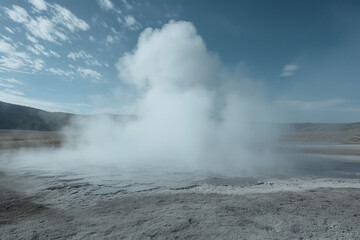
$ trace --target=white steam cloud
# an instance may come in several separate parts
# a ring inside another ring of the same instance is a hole
[[[277,141],[277,132],[273,125],[265,124],[272,117],[270,109],[262,98],[261,86],[241,76],[241,71],[230,70],[225,68],[216,54],[208,51],[202,38],[198,35],[194,26],[188,22],[171,22],[158,29],[147,28],[141,33],[136,48],[131,52],[124,54],[116,64],[121,80],[136,87],[138,98],[133,105],[135,120],[121,121],[106,117],[100,117],[91,121],[79,120],[65,131],[69,139],[64,147],[54,152],[38,152],[34,154],[24,154],[20,157],[29,163],[49,166],[53,164],[61,166],[82,167],[90,165],[111,167],[115,166],[121,169],[136,169],[150,167],[178,170],[195,169],[235,174],[250,173],[262,166],[271,166],[275,157],[275,149]]]

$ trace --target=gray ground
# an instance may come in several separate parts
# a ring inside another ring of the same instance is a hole
[[[33,176],[16,176],[17,187],[7,185],[6,181],[13,181],[12,176],[1,174],[0,215],[0,239],[168,239],[331,239],[360,239],[360,181],[350,180],[283,180],[278,182],[270,180],[257,185],[246,187],[218,186],[206,185],[180,190],[158,189],[150,191],[127,193],[122,192],[98,195],[94,193],[98,187],[90,184],[72,184],[44,178],[38,179]]]
[[[292,162],[280,172],[265,173],[256,177],[242,177],[228,178],[207,176],[199,178],[197,173],[183,173],[171,178],[177,180],[172,182],[165,173],[162,181],[152,181],[159,175],[146,173],[135,173],[138,178],[128,174],[125,179],[108,176],[111,181],[101,176],[38,172],[31,169],[10,168],[2,161],[0,167],[0,239],[311,239],[360,239],[360,168],[359,145],[321,144],[293,144],[287,147],[290,152],[297,152],[288,160]],[[21,145],[21,139],[15,146]]]

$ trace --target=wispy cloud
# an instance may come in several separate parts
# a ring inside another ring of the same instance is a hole
[[[58,112],[75,112],[76,110],[77,104],[61,104],[49,101],[45,101],[26,97],[24,93],[20,92],[5,90],[0,90],[0,101],[2,101],[10,103],[15,104],[42,109],[47,111]]]
[[[1,83],[2,82],[6,82],[14,84],[22,85],[24,84],[20,81],[16,79],[12,78],[0,78]]]
[[[37,39],[33,37],[27,33],[26,32],[26,37],[30,42],[34,43],[38,43]]]
[[[114,4],[110,1],[112,0],[97,0],[98,4],[102,10],[107,11],[113,10],[114,11],[118,14],[122,13],[120,12],[122,11],[114,6]]]
[[[26,23],[28,20],[28,16],[29,18],[28,12],[23,8],[19,6],[15,5],[13,5],[13,9],[11,9],[5,8],[5,11],[9,17],[11,19],[16,22],[21,23]]]
[[[34,37],[51,42],[58,42],[59,40],[63,41],[68,39],[68,38],[65,33],[57,29],[55,23],[50,20],[46,18],[42,17],[36,17],[36,18],[29,20],[25,25],[27,29]]]
[[[0,52],[8,54],[14,52],[15,50],[15,48],[10,44],[3,40],[0,40]]]
[[[89,26],[84,20],[80,19],[76,16],[69,10],[57,4],[55,4],[51,7],[54,11],[53,18],[52,20],[58,25],[62,25],[72,32],[75,32],[76,30],[80,30],[84,31],[89,29]]]
[[[60,55],[52,50],[46,51],[44,46],[43,46],[39,44],[35,44],[32,46],[28,45],[27,48],[30,51],[36,55],[43,55],[47,57],[53,56],[56,57],[60,57]]]
[[[5,27],[5,30],[12,34],[14,34],[14,31],[8,27]]]
[[[102,75],[100,73],[93,70],[92,69],[84,68],[79,67],[78,69],[77,67],[77,70],[82,77],[85,78],[91,78],[92,80],[96,79],[97,80],[101,80]]]
[[[1,37],[3,38],[1,39],[0,40],[11,42],[13,41],[12,38],[11,38],[8,36],[7,36],[0,34],[0,38]]]
[[[114,40],[112,36],[110,35],[108,35],[106,39],[106,41],[110,43],[114,42]]]
[[[2,91],[2,92],[6,94],[18,96],[22,96],[25,94],[22,92],[17,90],[6,88]]]
[[[122,22],[127,29],[128,27],[128,29],[133,31],[135,30],[139,30],[141,28],[141,24],[137,21],[136,21],[135,17],[131,15],[127,15],[127,17],[126,15],[123,22]]]
[[[298,69],[298,65],[292,64],[288,64],[286,65],[285,65],[281,74],[279,75],[282,77],[286,77],[293,76],[295,71]]]
[[[102,9],[107,11],[113,9],[114,9],[114,4],[109,0],[97,0],[98,3],[101,8]]]
[[[5,70],[3,69],[8,70],[19,69],[21,67],[25,66],[24,62],[18,58],[17,58],[13,56],[3,56],[1,57],[0,58],[0,69]]]
[[[126,9],[129,10],[133,8],[131,4],[129,4],[127,0],[122,0],[123,3]]]
[[[55,3],[53,4],[47,3],[44,1],[35,0],[31,2],[37,10],[45,10],[47,7],[51,10],[47,12],[47,15],[39,16],[30,16],[26,10],[20,6],[14,5],[10,8],[5,8],[5,12],[6,12],[9,18],[18,23],[22,24],[28,32],[26,38],[35,43],[37,38],[47,41],[52,42],[56,42],[68,40],[70,34],[80,30],[85,31],[89,29],[89,26],[84,20],[80,19],[67,9]]]
[[[106,40],[106,45],[109,46],[109,44],[115,43],[120,41],[121,35],[121,33],[117,31],[117,30],[112,27],[110,29],[112,33],[108,34],[106,37],[105,42]]]
[[[0,57],[0,69],[7,70],[14,70],[19,69],[23,67],[29,70],[35,71],[40,70],[44,67],[44,62],[42,59],[36,58],[32,58],[26,53],[17,51],[15,46],[5,41],[0,39],[0,50],[4,55]]]
[[[6,94],[19,96],[24,95],[19,89],[18,91],[18,86],[23,84],[21,82],[15,79],[11,78],[0,78],[0,88],[2,93]]]
[[[35,11],[40,11],[47,10],[47,5],[45,1],[43,0],[29,0],[29,1],[33,6]]]
[[[49,101],[46,101],[27,97],[25,93],[18,88],[23,85],[22,81],[12,78],[4,78],[0,77],[0,101],[8,102],[9,103],[33,107],[49,111],[54,111],[73,112],[82,113],[87,112],[90,105],[82,103],[62,103],[62,104]],[[59,68],[54,71],[61,71]],[[62,71],[65,72],[67,71]]]
[[[86,65],[91,66],[101,66],[101,65],[92,55],[87,53],[83,50],[82,50],[78,52],[71,52],[66,56],[69,58],[73,60],[82,59],[84,60]]]
[[[15,85],[10,84],[8,83],[4,83],[0,82],[0,87],[7,88],[15,88]]]
[[[44,61],[41,59],[34,59],[36,60],[31,60],[33,66],[32,66],[35,70],[39,70],[43,69],[44,65]]]
[[[68,71],[58,68],[50,68],[46,70],[49,70],[47,71],[55,75],[61,76],[70,77],[74,75],[74,72],[72,71]]]

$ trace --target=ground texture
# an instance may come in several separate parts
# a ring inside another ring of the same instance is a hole
[[[0,239],[311,239],[360,239],[360,192],[359,183],[342,180],[329,180],[327,185],[319,185],[318,182],[304,181],[294,187],[294,180],[280,183],[265,183],[259,186],[245,188],[226,186],[219,187],[201,186],[180,190],[159,189],[150,191],[127,193],[122,192],[100,195],[92,194],[97,187],[90,184],[68,184],[52,182],[48,184],[46,179],[32,182],[21,182],[29,178],[24,176],[22,180],[17,176],[15,181],[11,175],[2,172],[0,182]],[[341,183],[340,187],[326,187],[335,183]]]

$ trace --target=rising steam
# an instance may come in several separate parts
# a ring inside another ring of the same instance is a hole
[[[158,29],[147,28],[141,33],[136,48],[131,52],[124,54],[116,64],[120,80],[134,87],[138,97],[128,109],[132,109],[135,119],[121,121],[107,117],[99,117],[90,121],[77,119],[73,126],[68,127],[64,132],[69,141],[59,150],[21,154],[16,157],[34,166],[66,166],[82,168],[86,166],[115,166],[121,169],[160,168],[177,170],[182,169],[198,169],[239,174],[252,172],[262,166],[268,166],[273,162],[277,140],[277,132],[273,125],[265,124],[273,119],[269,107],[263,99],[261,85],[253,82],[244,77],[238,66],[230,70],[223,65],[216,54],[208,51],[202,38],[198,35],[194,26],[188,22],[171,22]]]

